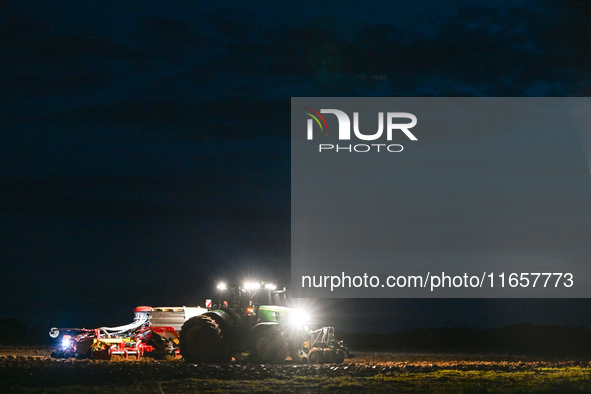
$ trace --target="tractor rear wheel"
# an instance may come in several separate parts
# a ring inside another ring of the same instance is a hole
[[[184,360],[193,363],[199,363],[224,362],[229,360],[227,348],[224,343],[219,325],[209,316],[200,315],[191,318],[186,321],[182,327],[179,336],[179,347]]]
[[[263,331],[255,339],[254,353],[256,361],[263,363],[279,363],[285,360],[288,355],[288,345],[287,340],[284,335],[278,332],[273,332]]]

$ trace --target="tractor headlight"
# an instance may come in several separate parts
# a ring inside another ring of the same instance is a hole
[[[299,327],[304,327],[308,325],[310,321],[310,316],[305,311],[299,310],[295,310],[290,313],[289,318],[289,323],[294,326]]]
[[[221,291],[227,290],[227,286],[226,284],[222,282],[217,285],[217,289]]]
[[[71,336],[69,335],[64,335],[62,339],[62,348],[64,348],[65,349],[70,347],[71,343]]]

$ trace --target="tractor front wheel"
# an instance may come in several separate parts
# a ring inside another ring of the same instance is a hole
[[[229,360],[227,349],[225,345],[219,325],[209,316],[200,315],[191,318],[186,321],[182,327],[179,336],[179,346],[183,359],[188,362],[195,363],[201,363],[224,362]]]
[[[284,335],[278,332],[262,332],[255,340],[255,346],[254,350],[256,361],[263,363],[279,363],[285,360],[288,355],[288,345],[287,340]]]

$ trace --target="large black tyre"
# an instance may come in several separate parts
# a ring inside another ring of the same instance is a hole
[[[307,362],[307,357],[305,353],[295,351],[297,352],[291,352],[290,355],[293,362],[297,364],[306,364]]]
[[[299,364],[303,364],[307,363],[307,356],[306,354],[301,347],[301,343],[297,341],[292,341],[289,345],[289,354],[293,362]]]
[[[325,358],[322,349],[314,348],[312,349],[311,349],[307,356],[309,365],[310,364],[321,364],[325,362]]]
[[[255,360],[262,363],[268,363],[275,364],[284,361],[288,355],[288,343],[286,337],[279,332],[272,330],[267,330],[260,332],[254,340],[254,352]]]
[[[219,325],[209,316],[200,315],[191,318],[184,323],[179,334],[179,346],[183,359],[188,362],[195,363],[207,363],[224,362],[229,361],[228,345],[224,340]]]
[[[333,357],[333,363],[342,364],[345,360],[345,354],[343,350],[339,349],[337,349]]]

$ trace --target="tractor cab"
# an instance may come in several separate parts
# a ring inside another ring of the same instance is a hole
[[[264,283],[259,285],[255,284],[249,284],[247,288],[241,288],[243,294],[248,300],[250,304],[257,308],[262,305],[268,305],[285,306],[286,300],[286,289],[277,289],[275,285]]]
[[[260,306],[264,305],[285,306],[286,302],[286,288],[278,289],[275,285],[263,282],[248,282],[242,285],[235,284],[227,285],[223,283],[218,284],[217,289],[219,292],[219,308],[223,310],[229,310],[239,314],[248,316],[257,314]]]

